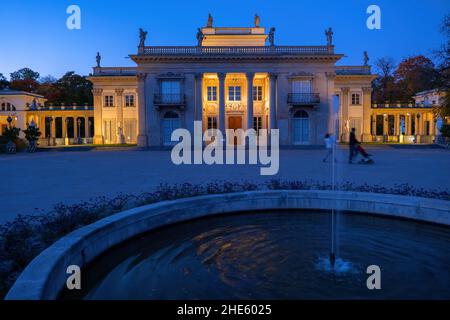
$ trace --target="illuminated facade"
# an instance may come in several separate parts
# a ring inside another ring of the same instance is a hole
[[[25,94],[19,111],[5,110],[8,103],[12,106],[11,97],[0,95],[0,104],[6,107],[0,111],[0,124],[5,127],[7,115],[13,115],[22,129],[33,119],[43,131],[40,145],[97,144],[137,144],[142,147],[151,147],[172,145],[171,134],[176,128],[187,128],[193,133],[195,121],[201,121],[203,129],[219,129],[223,132],[227,129],[280,129],[280,145],[324,145],[324,134],[333,132],[333,95],[339,95],[340,104],[336,133],[340,142],[346,142],[351,128],[355,128],[358,140],[367,142],[434,143],[436,131],[432,104],[423,102],[418,94],[416,103],[408,105],[372,104],[372,81],[376,78],[367,62],[360,66],[335,66],[344,55],[335,53],[332,29],[325,31],[327,44],[319,46],[275,46],[275,28],[268,31],[259,25],[259,18],[255,18],[254,27],[213,27],[211,17],[206,27],[198,29],[196,46],[145,46],[146,32],[140,29],[140,41],[137,54],[130,55],[136,67],[102,67],[100,54],[89,80],[93,83],[94,106],[44,106],[45,100],[42,96]],[[436,91],[422,94],[437,96]]]
[[[332,110],[333,95],[339,94],[343,97],[340,118],[350,121],[341,121],[339,130],[346,140],[345,125],[355,125],[365,140],[370,140],[370,122],[363,121],[364,115],[370,118],[371,84],[373,77],[369,66],[349,67],[336,67],[336,62],[344,56],[334,52],[331,30],[327,31],[327,44],[320,46],[279,46],[274,43],[274,27],[268,32],[255,20],[254,27],[232,28],[213,27],[211,21],[197,32],[197,46],[174,46],[170,47],[144,46],[146,33],[141,30],[141,40],[137,53],[129,56],[138,66],[129,68],[96,66],[90,79],[94,83],[95,143],[136,142],[140,147],[172,145],[171,134],[175,128],[186,128],[193,131],[195,121],[202,121],[203,129],[245,129],[280,129],[280,145],[322,145],[325,133],[333,131]],[[352,95],[356,99],[355,104],[351,104]]]

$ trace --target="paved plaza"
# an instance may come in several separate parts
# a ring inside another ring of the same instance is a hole
[[[98,196],[111,197],[119,193],[138,193],[142,191],[151,191],[161,183],[180,183],[184,182],[201,183],[217,180],[262,182],[275,178],[293,180],[331,181],[331,164],[321,162],[326,150],[280,150],[280,169],[276,176],[260,176],[260,165],[186,165],[176,166],[171,162],[170,151],[154,151],[131,149],[121,150],[57,151],[39,152],[35,154],[0,155],[0,163],[3,170],[0,180],[1,193],[0,198],[1,202],[0,223],[10,220],[19,214],[30,214],[48,210],[57,202],[76,203]],[[450,189],[450,151],[436,148],[406,148],[391,146],[369,146],[367,150],[374,155],[376,163],[372,165],[350,165],[347,161],[347,148],[341,147],[338,152],[337,177],[339,182],[351,181],[360,184],[365,183],[389,186],[401,183],[407,183],[415,187],[421,187],[429,189]]]

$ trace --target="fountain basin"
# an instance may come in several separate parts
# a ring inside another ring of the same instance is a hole
[[[423,222],[430,222],[450,226],[450,201],[390,195],[350,192],[316,191],[292,190],[288,191],[279,190],[275,191],[260,191],[204,196],[163,202],[129,210],[106,218],[72,233],[58,241],[35,258],[23,272],[9,292],[6,299],[57,299],[67,280],[66,268],[70,265],[84,266],[112,247],[143,233],[173,224],[209,216],[246,211],[299,209],[328,210],[332,208],[345,212],[358,212],[411,219]]]

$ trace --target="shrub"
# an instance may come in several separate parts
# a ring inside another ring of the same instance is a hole
[[[8,141],[14,141],[18,138],[20,131],[20,129],[15,127],[9,126],[4,130],[3,135],[3,136],[7,138]]]
[[[443,137],[448,138],[450,138],[450,124],[444,124],[440,130],[441,133]]]

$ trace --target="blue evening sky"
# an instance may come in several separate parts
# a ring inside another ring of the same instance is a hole
[[[9,78],[9,73],[24,67],[30,67],[44,76],[51,74],[58,77],[70,70],[83,74],[90,73],[95,62],[96,51],[102,52],[102,66],[133,66],[133,62],[125,57],[137,51],[139,26],[149,31],[146,45],[196,45],[196,29],[206,24],[208,11],[213,14],[215,26],[252,26],[254,13],[258,13],[261,19],[261,25],[267,27],[276,26],[275,43],[281,45],[325,45],[324,29],[332,25],[335,33],[334,41],[337,52],[347,54],[340,64],[362,64],[364,50],[368,51],[372,63],[378,57],[391,56],[398,62],[404,57],[419,54],[431,55],[432,50],[443,44],[443,37],[439,32],[439,26],[444,15],[450,12],[450,1],[446,0],[297,0],[157,0],[70,0],[2,0],[0,6],[0,72]],[[380,5],[382,12],[382,29],[373,31],[366,28],[366,8],[372,4]],[[66,8],[72,4],[80,5],[81,10],[82,30],[67,30],[66,25]]]

